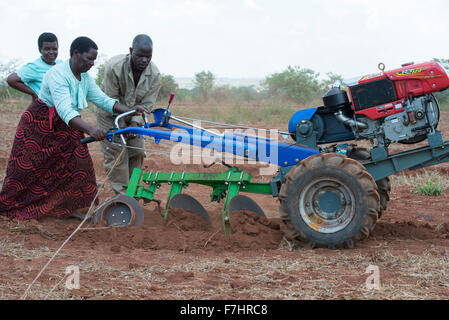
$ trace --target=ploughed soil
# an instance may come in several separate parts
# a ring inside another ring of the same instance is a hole
[[[444,189],[440,196],[428,196],[412,193],[411,186],[393,182],[389,206],[368,239],[357,244],[354,249],[336,250],[307,248],[284,238],[285,227],[279,215],[279,201],[274,197],[262,195],[248,195],[265,211],[266,219],[246,210],[232,213],[230,221],[233,231],[231,235],[224,234],[221,213],[223,203],[210,202],[211,188],[192,184],[184,192],[195,197],[206,208],[211,220],[210,224],[200,216],[186,210],[172,209],[164,220],[163,211],[169,190],[167,185],[157,191],[155,198],[161,200],[161,208],[154,202],[144,205],[144,224],[139,227],[110,227],[102,223],[96,225],[73,218],[64,219],[46,218],[24,222],[12,221],[0,216],[0,299],[277,299],[449,299],[449,213],[448,209],[449,190]],[[164,172],[222,172],[228,168],[218,164],[206,169],[202,164],[172,164],[169,154],[170,146],[147,141],[148,151],[144,170]],[[0,182],[4,179],[5,170],[16,127],[23,109],[13,107],[12,102],[1,104],[2,110],[8,110],[1,119],[0,133],[3,137],[0,146]],[[103,157],[97,142],[88,145],[95,165],[98,183],[102,184],[106,176],[102,165]],[[236,164],[253,175],[253,181],[268,182],[272,175],[260,175],[262,164]],[[441,165],[426,169],[426,173],[435,172],[443,179],[448,179],[449,164]],[[73,274],[66,274],[67,268],[74,267],[79,269],[79,288],[70,287]],[[448,113],[443,112],[440,122],[440,130],[449,137]],[[98,196],[101,202],[113,195],[107,184]],[[373,287],[373,278],[372,265],[379,270],[379,287]],[[94,124],[94,117],[88,112],[82,116]],[[394,151],[404,150],[411,146],[394,145]],[[416,172],[401,173],[406,178]],[[281,123],[278,129],[286,130]],[[422,168],[417,174],[425,174]]]

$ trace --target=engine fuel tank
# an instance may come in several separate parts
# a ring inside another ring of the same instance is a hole
[[[395,83],[396,90],[398,98],[400,99],[411,96],[414,97],[420,96],[444,90],[449,87],[449,76],[445,69],[437,62],[428,62],[420,64],[411,65],[395,70],[385,72],[386,76]]]
[[[445,69],[437,62],[428,62],[419,64],[409,64],[401,68],[372,75],[365,76],[348,84],[349,92],[354,110],[356,115],[363,115],[373,120],[387,117],[394,114],[402,113],[404,102],[408,99],[419,97],[447,89],[449,86],[449,76]]]

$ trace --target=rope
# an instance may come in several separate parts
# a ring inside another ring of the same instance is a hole
[[[44,300],[48,300],[47,299],[52,292],[66,279],[68,275],[66,274],[47,294],[44,298]]]
[[[210,121],[208,120],[197,119],[186,117],[182,117],[178,116],[177,118],[178,118],[182,120],[195,121],[199,121],[205,123],[217,125],[221,126],[217,128],[228,128],[227,127],[239,129],[252,129],[266,131],[270,131],[271,129],[258,128],[245,126],[228,124]],[[278,129],[274,129],[280,134],[285,134],[289,135],[291,133],[281,131]],[[215,128],[217,127],[208,127],[209,129],[211,128]]]
[[[75,234],[79,231],[82,226],[92,215],[93,208],[96,200],[98,196],[103,189],[106,182],[110,174],[117,164],[119,160],[123,155],[126,148],[123,148],[120,154],[107,174],[106,178],[101,185],[98,190],[89,208],[89,209],[84,218],[77,228],[73,232],[64,242],[58,249],[51,258],[41,270],[35,278],[30,284],[20,299],[20,300],[24,300],[27,296],[31,288],[34,284],[39,278],[50,264],[56,257],[62,249]]]

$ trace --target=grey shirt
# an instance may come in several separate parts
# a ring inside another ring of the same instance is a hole
[[[101,86],[102,90],[110,97],[119,100],[120,103],[132,108],[138,105],[142,106],[147,113],[151,112],[157,98],[161,85],[161,75],[159,70],[153,62],[151,61],[141,75],[137,85],[135,87],[133,75],[131,68],[130,54],[125,55],[121,54],[113,57],[105,63],[105,69],[104,78]],[[136,116],[130,119],[142,125],[143,121],[142,116]]]

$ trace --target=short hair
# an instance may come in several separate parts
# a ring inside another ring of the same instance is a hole
[[[45,32],[40,35],[38,39],[38,46],[39,50],[41,50],[43,45],[43,42],[57,42],[58,44],[58,40],[55,34],[47,32]]]
[[[72,56],[75,50],[79,51],[81,53],[87,52],[92,48],[96,50],[98,50],[98,48],[95,42],[89,38],[87,37],[82,36],[75,39],[72,43],[70,47],[70,56]]]
[[[135,48],[135,47],[146,48],[153,48],[153,43],[151,38],[147,35],[143,34],[138,34],[134,39],[132,43],[132,47]]]

